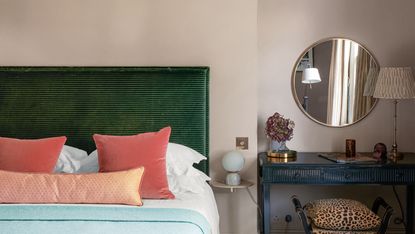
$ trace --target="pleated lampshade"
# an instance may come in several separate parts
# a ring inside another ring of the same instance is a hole
[[[404,99],[415,98],[415,82],[411,67],[382,67],[380,70],[375,89],[373,97],[377,98],[392,99]]]

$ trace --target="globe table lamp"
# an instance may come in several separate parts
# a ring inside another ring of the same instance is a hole
[[[241,171],[244,165],[245,161],[245,160],[241,152],[237,151],[230,151],[223,156],[222,161],[222,165],[223,167],[228,173],[226,177],[226,184],[229,185],[233,186],[240,185],[241,181],[240,174],[239,176],[239,171]]]
[[[373,96],[374,98],[389,99],[394,100],[394,128],[393,143],[391,152],[389,156],[393,159],[401,159],[402,155],[398,153],[397,136],[397,109],[398,99],[406,99],[415,98],[415,82],[411,67],[381,67]]]

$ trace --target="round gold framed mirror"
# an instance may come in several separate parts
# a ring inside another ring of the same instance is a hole
[[[344,127],[355,123],[366,117],[373,109],[377,103],[377,99],[373,98],[373,94],[379,69],[379,64],[373,55],[364,47],[358,43],[352,40],[343,38],[329,38],[317,42],[305,50],[298,59],[294,67],[292,74],[292,93],[297,104],[304,114],[314,121],[325,126],[336,127]]]

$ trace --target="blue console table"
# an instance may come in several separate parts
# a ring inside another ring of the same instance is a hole
[[[400,185],[406,186],[406,214],[407,228],[406,233],[410,234],[414,233],[414,196],[415,174],[415,153],[404,154],[404,159],[397,162],[371,163],[361,163],[345,164],[333,162],[318,156],[318,153],[298,153],[295,161],[287,162],[279,162],[267,157],[266,153],[260,153],[258,156],[258,199],[262,217],[259,215],[258,223],[261,233],[270,234],[270,187],[275,184],[334,185],[359,184]]]

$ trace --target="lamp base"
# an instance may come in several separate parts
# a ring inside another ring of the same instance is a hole
[[[227,174],[226,179],[226,183],[227,185],[236,186],[241,184],[241,179],[239,173],[235,172],[231,172]]]
[[[392,149],[389,155],[389,158],[393,160],[402,160],[403,158],[403,154],[398,152],[397,147],[397,146],[395,143],[393,146],[392,144]]]

